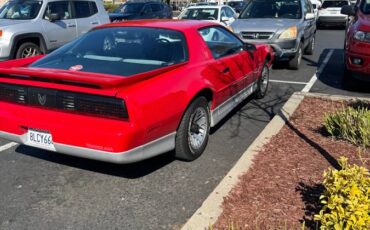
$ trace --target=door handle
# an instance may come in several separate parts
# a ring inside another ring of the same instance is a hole
[[[100,23],[98,22],[91,22],[92,25],[96,25]]]
[[[74,24],[67,24],[68,27],[73,28],[77,26]]]
[[[229,73],[230,72],[230,68],[228,67],[227,67],[221,72],[224,74]]]

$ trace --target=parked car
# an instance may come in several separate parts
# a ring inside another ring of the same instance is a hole
[[[233,8],[235,12],[240,13],[241,13],[241,11],[245,8],[248,3],[246,1],[240,0],[235,1],[235,0],[233,1],[229,1],[228,0],[227,5]]]
[[[167,4],[159,2],[126,2],[118,7],[118,8],[109,14],[110,20],[113,22],[126,20],[149,19],[171,19],[173,14],[171,8]]]
[[[100,0],[80,0],[76,1],[44,0],[12,0],[4,4],[0,9],[0,24],[1,28],[0,57],[0,61],[17,58],[24,58],[50,52],[75,39],[90,30],[95,26],[109,22],[109,18]]]
[[[317,20],[319,16],[319,8],[320,10],[322,5],[321,1],[317,0],[310,0],[312,4],[314,11],[314,12],[316,19]]]
[[[271,45],[275,52],[275,59],[281,61],[288,61],[290,68],[295,69],[299,68],[303,54],[313,54],[315,44],[316,22],[312,4],[307,0],[278,0],[274,1],[268,0],[252,0],[247,6],[236,21],[231,24],[232,29],[243,41],[257,43],[266,43]]]
[[[351,4],[349,0],[325,0],[322,5],[321,9],[319,11],[319,17],[317,22],[318,26],[328,26],[332,25],[337,26],[345,26],[348,20],[348,16],[346,15],[341,14],[341,10],[342,6],[348,5],[352,5]]]
[[[211,21],[218,23],[225,26],[229,26],[231,23],[235,21],[237,17],[236,13],[231,7],[224,5],[220,6],[195,6],[187,8],[179,15],[178,19],[204,20]]]
[[[175,149],[176,158],[191,161],[200,156],[206,147],[210,128],[220,122],[229,112],[251,94],[260,99],[266,95],[269,79],[269,72],[273,58],[271,48],[267,45],[255,45],[244,43],[231,32],[222,26],[215,23],[196,21],[181,21],[167,20],[159,21],[143,20],[130,22],[108,24],[97,28],[76,40],[48,55],[0,63],[0,137],[30,146],[66,154],[116,163],[128,163],[142,160]]]
[[[369,70],[370,61],[370,2],[366,0],[360,0],[358,6],[352,6],[346,5],[342,7],[341,13],[352,17],[348,24],[346,31],[345,43],[344,48],[344,57],[346,74],[345,75],[349,79],[352,77],[362,80],[370,81],[370,68]]]

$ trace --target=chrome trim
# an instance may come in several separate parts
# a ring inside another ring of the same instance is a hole
[[[245,88],[230,98],[214,109],[211,113],[211,127],[215,126],[218,122],[219,122],[230,112],[238,105],[249,96],[257,89],[257,82],[255,81]]]
[[[156,156],[174,149],[175,147],[175,141],[176,131],[167,135],[150,142],[127,151],[121,152],[110,152],[75,146],[58,143],[54,143],[55,151],[56,152],[68,155],[74,156],[113,163],[124,164],[136,162]],[[6,132],[0,131],[0,137],[8,140],[16,142],[21,144],[28,145],[26,141],[26,133],[22,135],[18,135]]]

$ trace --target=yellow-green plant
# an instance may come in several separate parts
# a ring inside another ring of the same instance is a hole
[[[329,134],[336,137],[346,139],[354,144],[359,145],[366,147],[370,146],[370,110],[365,107],[361,107],[355,108],[351,107],[347,107],[332,113],[326,114],[324,120],[324,125]]]
[[[347,158],[341,157],[338,162],[342,168],[341,170],[329,169],[324,172],[324,179],[323,184],[325,188],[324,194],[320,198],[320,202],[324,205],[318,215],[313,218],[321,223],[321,230],[327,229],[344,230],[365,230],[370,229],[370,196],[370,176],[368,169],[357,165],[350,165]]]

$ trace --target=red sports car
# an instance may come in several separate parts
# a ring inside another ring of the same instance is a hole
[[[271,48],[266,45],[245,44],[231,32],[219,25],[208,22],[167,20],[167,21],[151,20],[116,23],[98,27],[80,38],[45,56],[4,62],[0,64],[0,137],[34,147],[76,156],[117,163],[128,163],[138,161],[173,150],[177,158],[190,161],[200,156],[207,145],[210,127],[215,125],[243,100],[252,94],[261,99],[266,94],[269,78],[269,70],[273,56]]]

